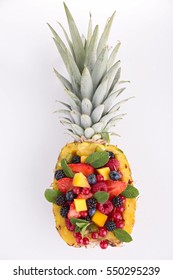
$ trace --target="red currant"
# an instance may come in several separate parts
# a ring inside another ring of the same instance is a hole
[[[80,232],[74,232],[73,234],[75,238],[82,237]]]
[[[124,227],[124,221],[122,220],[123,221],[118,220],[120,221],[116,221],[116,228],[118,228],[123,229]]]
[[[96,232],[92,232],[91,235],[92,240],[93,239],[97,239],[98,237],[98,233]]]
[[[104,240],[100,241],[100,246],[102,249],[106,249],[108,246],[108,241],[107,240]]]
[[[86,218],[88,214],[87,211],[80,211],[80,215],[82,218]]]
[[[123,213],[125,209],[124,206],[121,206],[116,208],[116,212]]]
[[[105,237],[107,234],[107,229],[103,227],[101,227],[100,229],[99,227],[98,234],[100,237]]]
[[[81,237],[77,237],[76,240],[77,243],[79,244],[83,244],[83,238]]]
[[[90,189],[88,188],[83,188],[81,193],[85,195],[88,195],[90,193]]]
[[[97,178],[97,182],[101,182],[104,181],[104,177],[100,174],[99,174],[95,177]]]
[[[120,196],[121,199],[123,204],[124,205],[126,201],[126,198],[124,196]]]
[[[73,190],[74,193],[78,195],[79,194],[81,193],[81,188],[79,187],[74,187]]]
[[[85,245],[85,246],[89,244],[89,239],[86,237],[84,237],[83,240],[83,245]]]
[[[113,218],[115,221],[119,221],[122,220],[122,216],[120,212],[114,212],[113,217]]]

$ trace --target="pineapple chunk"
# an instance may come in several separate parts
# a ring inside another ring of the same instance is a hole
[[[97,169],[97,172],[104,177],[104,180],[110,180],[109,173],[110,175],[110,168],[108,167],[102,167],[104,168]]]
[[[104,214],[97,210],[96,211],[94,215],[93,214],[92,220],[97,226],[102,227],[103,227],[108,217],[108,216]]]
[[[87,210],[87,206],[86,201],[85,199],[74,199],[74,201],[75,207],[77,212],[82,211],[86,211]]]
[[[86,158],[88,157],[86,156],[81,156],[81,163],[85,163]]]
[[[73,185],[79,187],[86,187],[90,188],[90,186],[86,177],[87,176],[84,176],[82,172],[78,172],[80,173],[76,173],[73,178]]]

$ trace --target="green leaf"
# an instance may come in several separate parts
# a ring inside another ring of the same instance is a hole
[[[102,132],[101,135],[102,135],[102,139],[106,141],[108,143],[110,143],[110,137],[108,132]]]
[[[88,225],[86,223],[78,222],[77,221],[76,226],[78,226],[81,230],[84,226]]]
[[[74,174],[71,169],[67,164],[66,160],[64,159],[62,159],[61,164],[61,166],[66,176],[72,178],[74,177]]]
[[[95,168],[98,168],[103,166],[108,162],[109,158],[109,153],[105,151],[101,152],[95,152],[91,154],[86,158],[85,162],[91,165]]]
[[[103,191],[99,191],[94,194],[94,198],[96,199],[98,203],[104,203],[108,200],[109,196],[109,193]]]
[[[52,202],[50,203],[55,203],[56,198],[62,193],[58,190],[50,189],[46,189],[44,195],[47,201]]]
[[[74,217],[70,218],[70,222],[73,224],[80,223],[88,223],[88,221],[82,219],[72,218]]]
[[[75,228],[75,232],[80,232],[81,229],[77,226]]]
[[[124,230],[120,229],[115,229],[113,232],[113,233],[117,239],[123,242],[127,242],[127,243],[132,241],[132,237]]]
[[[87,225],[86,223],[84,227],[83,225],[83,228],[81,230],[82,238],[84,235],[86,230],[89,225],[89,222]]]
[[[138,189],[134,187],[135,186],[128,184],[130,185],[127,185],[126,189],[120,194],[124,196],[127,198],[136,198],[139,194],[139,193]]]

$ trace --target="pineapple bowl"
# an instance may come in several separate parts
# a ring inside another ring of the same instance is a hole
[[[67,133],[75,140],[62,148],[55,167],[54,174],[54,179],[50,188],[45,190],[45,196],[47,200],[53,204],[53,213],[55,218],[56,228],[62,239],[69,245],[75,247],[85,247],[99,245],[103,250],[110,246],[118,246],[124,242],[132,242],[131,234],[135,219],[136,199],[139,193],[134,186],[129,164],[124,153],[116,146],[109,144],[111,135],[116,135],[113,129],[117,123],[125,115],[119,112],[120,106],[130,98],[123,99],[119,101],[119,97],[125,90],[124,84],[127,82],[120,79],[121,70],[120,61],[116,61],[116,56],[120,46],[119,40],[111,52],[107,45],[108,38],[115,13],[109,18],[100,37],[98,35],[98,24],[93,29],[91,15],[89,20],[88,31],[86,38],[80,36],[78,29],[68,7],[64,4],[65,11],[69,27],[70,35],[61,25],[67,41],[67,46],[62,40],[56,31],[49,25],[54,37],[54,41],[69,75],[69,81],[57,71],[54,69],[56,75],[62,84],[68,97],[69,103],[60,102],[64,108],[59,110],[60,116],[60,121],[67,129]]]

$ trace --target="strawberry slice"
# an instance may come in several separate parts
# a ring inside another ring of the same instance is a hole
[[[73,179],[71,178],[61,178],[63,179],[59,179],[57,183],[58,188],[61,192],[65,193],[71,189],[73,188],[73,184],[72,183]]]
[[[94,173],[94,167],[91,166],[91,165],[84,163],[78,163],[74,164],[72,163],[73,164],[68,164],[68,165],[74,173],[79,173],[79,172],[83,173],[83,175],[87,176]]]
[[[70,206],[70,208],[68,214],[68,219],[73,218],[71,217],[75,218],[79,218],[80,217],[80,213],[76,211],[74,202],[72,202]]]
[[[120,181],[106,180],[105,182],[108,188],[108,192],[112,198],[112,196],[117,196],[123,191],[124,191],[127,186],[127,183],[125,182]]]

